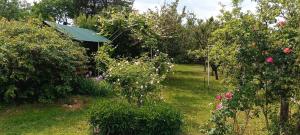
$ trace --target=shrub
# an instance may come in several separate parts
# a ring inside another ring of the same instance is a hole
[[[156,52],[158,54],[153,58],[148,57],[147,54],[138,59],[134,59],[130,61],[125,59],[121,60],[112,59],[110,56],[114,49],[107,45],[101,47],[97,53],[95,57],[96,62],[98,71],[105,75],[105,78],[109,83],[114,84],[115,88],[119,91],[122,96],[126,98],[129,103],[135,103],[139,106],[143,105],[143,102],[157,98],[157,91],[161,85],[160,84],[165,78],[167,73],[169,72],[173,66],[169,59],[167,55],[162,53]]]
[[[113,63],[115,61],[114,59],[110,57],[114,50],[114,48],[108,44],[104,44],[106,45],[101,46],[98,50],[95,56],[96,68],[96,69],[98,72],[98,73],[102,74],[106,72],[109,67],[109,65]]]
[[[173,67],[173,64],[172,64],[170,59],[168,58],[168,54],[158,52],[158,56],[157,54],[152,60],[151,58],[151,63],[152,61],[154,65],[157,70],[158,71],[156,71],[159,75],[164,77],[166,74],[170,72]]]
[[[75,91],[73,92],[76,94],[86,95],[97,96],[106,96],[112,93],[113,92],[113,88],[111,84],[110,84],[105,81],[99,81],[91,79],[80,77],[79,76],[73,84],[73,87]]]
[[[131,105],[127,103],[123,103],[119,101],[103,101],[93,106],[90,112],[90,123],[94,129],[94,132],[98,132],[95,134],[106,135],[118,135],[122,134],[129,135],[174,135],[179,133],[181,129],[182,121],[182,115],[177,111],[173,108],[166,104],[161,103],[155,104],[147,104],[142,107],[138,108],[137,106]]]
[[[66,96],[72,92],[71,83],[75,75],[76,77],[76,69],[84,68],[86,61],[85,49],[76,44],[69,39],[63,37],[52,29],[51,28],[43,27],[33,22],[25,22],[9,21],[2,19],[0,22],[0,101],[12,102],[13,101],[23,101],[27,100],[34,101],[48,102],[56,98]]]
[[[159,86],[163,78],[162,78],[155,72],[156,70],[153,64],[154,63],[144,61],[142,60],[137,60],[131,61],[124,60],[116,62],[115,62],[109,66],[109,68],[107,74],[107,80],[115,85],[120,92],[122,96],[123,96],[127,99],[129,103],[135,103],[138,105],[142,105],[145,100],[151,95],[155,95],[155,93]]]

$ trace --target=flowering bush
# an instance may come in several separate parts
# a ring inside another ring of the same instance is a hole
[[[156,94],[155,95],[156,90],[160,87],[160,82],[165,79],[165,74],[159,74],[158,70],[153,63],[148,60],[145,60],[148,58],[143,57],[143,58],[131,61],[123,60],[114,63],[110,65],[107,72],[107,76],[106,76],[108,81],[113,83],[117,86],[120,91],[121,95],[125,97],[130,103],[137,103],[137,105],[141,106],[146,99],[147,101],[147,97],[155,96]]]
[[[291,104],[296,104],[290,100],[299,96],[299,67],[299,49],[300,37],[299,30],[299,18],[289,13],[294,13],[300,9],[299,5],[292,8],[292,5],[297,5],[300,1],[293,1],[293,4],[286,1],[279,1],[265,0],[263,1],[258,1],[258,10],[257,14],[247,13],[241,13],[238,1],[234,1],[234,8],[232,12],[228,11],[224,11],[220,19],[223,23],[221,28],[215,31],[210,41],[214,45],[210,54],[215,61],[221,64],[226,76],[225,84],[229,88],[234,88],[233,94],[225,94],[225,97],[222,99],[218,96],[220,103],[216,104],[218,111],[213,111],[212,122],[209,132],[211,134],[244,134],[248,124],[252,118],[263,117],[269,134],[281,134],[285,135],[298,133],[300,129],[300,124],[294,116],[299,114],[299,107]],[[284,21],[279,21],[276,26],[274,19],[280,15],[284,16]],[[239,122],[243,121],[243,124],[236,124]],[[262,116],[257,115],[262,113]],[[290,111],[291,109],[296,111]]]
[[[170,72],[173,67],[173,64],[172,64],[170,59],[169,59],[167,54],[158,52],[157,53],[154,58],[150,60],[154,65],[154,66],[156,69],[157,74],[161,75],[159,76],[163,76],[165,75],[169,72]]]
[[[118,60],[111,58],[111,54],[113,50],[110,46],[105,45],[100,48],[95,58],[97,65],[97,69],[102,73],[104,78],[109,82],[113,84],[120,93],[123,96],[127,99],[129,103],[135,103],[140,106],[142,105],[144,101],[152,97],[156,97],[156,90],[158,90],[161,85],[160,84],[165,78],[167,73],[171,71],[173,65],[170,60],[166,54],[157,52],[157,55],[153,58],[148,57],[147,54],[144,55],[138,59],[134,59],[130,61],[125,59]]]

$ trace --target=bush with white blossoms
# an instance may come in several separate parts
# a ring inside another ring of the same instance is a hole
[[[142,57],[142,58],[130,61],[126,60],[122,60],[114,62],[110,65],[107,71],[107,75],[106,78],[109,82],[113,83],[120,92],[121,95],[125,97],[128,101],[129,103],[133,103],[138,105],[139,106],[143,105],[144,102],[149,99],[156,96],[157,91],[161,85],[160,84],[165,78],[166,74],[169,72],[172,67],[170,63],[170,65],[166,71],[160,72],[159,71],[161,70],[150,58],[146,57]]]
[[[170,72],[174,65],[172,64],[170,58],[169,60],[168,54],[157,52],[157,53],[153,59],[151,60],[153,63],[156,69],[156,71],[159,75],[163,76],[167,74],[169,72]]]

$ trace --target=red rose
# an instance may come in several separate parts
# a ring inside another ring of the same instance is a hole
[[[233,97],[233,93],[231,92],[227,92],[226,94],[225,92],[225,97],[227,100],[231,100]]]

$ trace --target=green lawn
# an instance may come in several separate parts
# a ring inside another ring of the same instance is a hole
[[[170,75],[164,85],[166,86],[162,92],[164,97],[165,97],[167,102],[173,105],[182,112],[184,113],[185,119],[184,133],[188,135],[201,135],[200,129],[203,124],[207,123],[211,116],[211,112],[214,108],[209,104],[213,103],[217,94],[224,93],[224,88],[220,81],[215,80],[213,76],[210,77],[210,86],[208,89],[207,82],[207,72],[204,72],[204,67],[199,65],[176,65],[175,67],[174,74]],[[262,129],[263,125],[261,121],[263,119],[254,119],[249,122],[249,126],[246,132],[244,132],[248,135],[263,135],[267,133]],[[242,118],[243,116],[241,113],[240,117]]]
[[[0,110],[0,135],[21,135],[76,135],[89,134],[90,129],[88,123],[87,110],[88,106],[96,101],[96,99],[87,97],[80,97],[80,99],[85,101],[79,109],[71,109],[60,104],[59,103],[47,105],[37,104],[33,104],[7,107]],[[214,101],[215,95],[223,91],[222,85],[211,76],[211,85],[209,89],[207,86],[207,75],[202,67],[198,65],[176,65],[175,67],[174,74],[169,75],[168,79],[164,83],[165,87],[162,91],[162,95],[166,101],[184,113],[185,119],[184,134],[199,135],[200,131],[201,125],[207,122],[210,117],[210,113],[213,108],[209,104]],[[249,135],[254,134],[263,134],[263,132],[250,132],[252,131],[256,131],[257,125],[261,125],[258,120],[252,122],[248,132]]]
[[[43,135],[54,135],[52,134],[61,135],[72,135],[79,134],[77,135],[85,134],[89,134],[89,126],[87,122],[86,107],[83,107],[79,109],[71,109],[60,104],[44,105],[46,104],[31,104],[29,105],[25,105],[14,107],[9,107],[4,109],[0,111],[0,135]],[[89,103],[93,102],[90,98],[84,106],[88,106]]]
[[[184,129],[186,134],[193,134],[197,135],[200,134],[200,126],[208,121],[211,113],[210,113],[213,108],[209,104],[213,102],[215,97],[218,93],[222,92],[222,87],[219,82],[212,77],[210,79],[210,86],[208,89],[207,82],[207,72],[205,72],[203,67],[199,65],[176,65],[175,67],[174,74],[169,76],[165,84],[166,88],[162,91],[165,98],[167,102],[170,103],[184,113],[185,117],[185,125]]]

